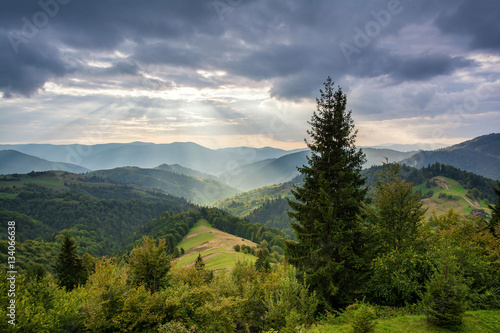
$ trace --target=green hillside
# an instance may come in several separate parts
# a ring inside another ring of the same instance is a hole
[[[401,177],[415,184],[414,191],[422,193],[422,202],[427,211],[427,217],[431,216],[433,212],[440,214],[447,212],[450,208],[463,215],[468,215],[475,209],[490,213],[487,203],[495,201],[495,195],[492,188],[496,185],[493,180],[449,166],[437,163],[420,169],[416,169],[405,165],[402,166]],[[292,198],[291,189],[295,186],[300,186],[302,178],[296,177],[293,181],[282,184],[265,187],[238,194],[233,197],[217,201],[216,206],[234,215],[259,223],[282,230],[293,239],[294,235],[290,227],[291,221],[286,212],[290,208],[285,198]],[[378,173],[382,170],[382,166],[374,166],[362,172],[366,179],[366,187],[371,188],[374,184]]]
[[[477,209],[481,209],[490,214],[491,212],[486,201],[477,197],[474,190],[466,189],[455,180],[445,177],[434,177],[424,183],[414,187],[415,191],[422,193],[424,207],[428,209],[427,214],[428,216],[434,213],[438,215],[443,214],[452,209],[461,214],[466,215],[470,215],[472,210]]]
[[[207,269],[212,270],[230,269],[239,261],[255,262],[256,258],[254,255],[241,252],[236,252],[233,247],[236,245],[246,245],[252,247],[257,247],[257,244],[249,240],[226,233],[214,228],[204,219],[200,219],[176,247],[185,249],[185,254],[176,259],[177,264],[181,266],[192,266],[200,253]]]
[[[232,197],[220,200],[215,203],[215,206],[224,210],[235,216],[241,217],[245,217],[252,213],[252,212],[265,204],[268,201],[272,199],[285,198],[292,198],[291,192],[290,192],[294,185],[299,185],[301,182],[301,177],[295,177],[293,180],[286,183],[263,187],[246,192],[240,193]]]
[[[101,182],[103,181],[121,184],[132,184],[158,190],[179,197],[184,198],[194,203],[203,205],[210,204],[217,200],[235,195],[240,191],[218,181],[211,179],[198,178],[160,169],[144,169],[136,167],[123,167],[110,170],[102,170],[89,173],[84,177],[89,181],[95,180]]]

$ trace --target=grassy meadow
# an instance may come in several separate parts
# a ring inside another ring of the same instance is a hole
[[[204,219],[200,219],[178,245],[177,247],[185,250],[185,254],[176,259],[178,266],[192,266],[200,253],[207,269],[214,270],[230,269],[239,261],[244,261],[255,262],[256,257],[250,254],[246,254],[242,252],[236,252],[233,248],[234,245],[240,245],[244,244],[253,247],[258,246],[254,242],[231,235],[214,228]]]

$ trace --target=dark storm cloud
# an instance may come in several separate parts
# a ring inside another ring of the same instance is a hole
[[[100,76],[128,75],[140,77],[142,69],[158,64],[189,70],[191,74],[175,73],[165,78],[167,84],[154,84],[149,87],[169,88],[174,84],[199,87],[213,86],[224,82],[192,74],[198,70],[222,70],[227,72],[229,77],[240,77],[256,81],[268,80],[272,86],[269,94],[276,97],[296,100],[305,97],[314,97],[317,91],[317,82],[322,82],[328,74],[338,79],[346,75],[364,78],[368,77],[387,76],[395,82],[428,80],[437,76],[453,74],[457,70],[475,64],[464,56],[442,54],[438,40],[434,41],[434,49],[409,56],[397,51],[405,49],[406,45],[397,46],[397,50],[386,47],[381,41],[384,37],[396,35],[407,24],[434,24],[445,34],[469,36],[471,48],[499,49],[499,7],[495,1],[400,1],[400,9],[370,42],[367,47],[360,48],[349,63],[338,46],[343,41],[353,43],[353,28],[364,29],[367,23],[375,19],[372,13],[387,10],[389,1],[384,0],[367,2],[361,1],[225,1],[90,1],[34,0],[30,1],[5,1],[0,4],[0,90],[7,94],[33,95],[45,82],[75,73]],[[101,70],[89,69],[85,62],[85,54],[112,53],[118,49],[127,51],[128,60],[110,59],[114,66]],[[26,38],[32,24],[38,32]],[[216,3],[223,4],[222,10],[216,7]],[[13,37],[24,37],[13,43]],[[47,22],[40,21],[44,14]],[[80,54],[82,59],[73,59]]]
[[[28,45],[20,47],[20,52],[16,54],[12,49],[10,42],[3,32],[0,35],[0,89],[7,98],[14,93],[18,93],[29,96],[36,92],[47,81],[57,77],[61,77],[75,69],[64,61],[60,51],[56,48],[38,41],[34,41]]]
[[[482,1],[466,0],[459,4],[455,11],[451,13],[445,13],[439,16],[436,20],[436,24],[443,32],[450,33],[471,38],[469,46],[473,49],[500,50],[500,7],[497,1]]]

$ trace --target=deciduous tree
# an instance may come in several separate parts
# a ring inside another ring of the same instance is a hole
[[[160,239],[157,246],[153,238],[145,236],[144,237],[141,245],[134,248],[131,253],[129,262],[130,266],[130,273],[132,281],[138,284],[144,284],[147,289],[152,293],[157,291],[166,284],[165,277],[171,266],[171,257],[168,253],[165,239]]]

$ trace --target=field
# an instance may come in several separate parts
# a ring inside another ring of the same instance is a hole
[[[418,186],[414,187],[415,191],[421,191],[424,196],[430,192],[433,193],[431,197],[423,199],[424,208],[428,208],[427,217],[431,216],[433,212],[438,215],[445,214],[448,210],[452,208],[460,214],[469,215],[473,209],[482,209],[490,214],[490,210],[484,200],[480,200],[468,197],[466,193],[470,192],[457,182],[451,179],[444,177],[435,177],[431,180],[432,186],[428,188],[426,187],[425,183]]]
[[[483,310],[479,311],[474,311],[466,312],[463,320],[463,324],[459,329],[454,331],[437,327],[428,322],[424,315],[414,315],[402,316],[384,319],[377,319],[376,323],[375,332],[404,333],[437,332],[437,333],[446,332],[479,333],[487,333],[500,332],[500,310]],[[308,333],[342,333],[353,332],[349,324],[319,324],[306,331]]]
[[[212,270],[218,270],[231,268],[235,265],[237,261],[246,261],[255,262],[256,257],[250,254],[246,254],[241,252],[236,252],[233,248],[234,245],[245,245],[253,247],[258,246],[255,243],[221,231],[212,227],[205,219],[200,219],[193,227],[190,231],[176,247],[183,248],[186,253],[177,259],[177,264],[181,266],[192,266],[200,253],[206,268]]]

